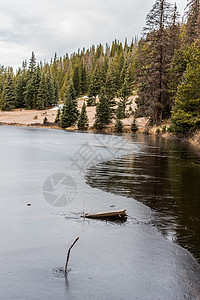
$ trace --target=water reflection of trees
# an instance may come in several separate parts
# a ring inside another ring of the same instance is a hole
[[[199,159],[195,154],[188,150],[187,145],[181,145],[180,142],[152,137],[141,136],[138,141],[142,143],[148,142],[140,153],[133,154],[101,164],[89,170],[87,176],[87,181],[91,186],[100,188],[105,191],[133,198],[147,205],[154,211],[153,216],[153,221],[162,232],[165,237],[171,237],[183,246],[191,250],[200,260],[200,247],[199,243],[200,225],[200,221],[199,217],[200,213],[200,174]]]

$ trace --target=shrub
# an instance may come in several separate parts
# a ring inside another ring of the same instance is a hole
[[[49,123],[48,122],[48,120],[46,116],[45,117],[43,120],[43,124]]]

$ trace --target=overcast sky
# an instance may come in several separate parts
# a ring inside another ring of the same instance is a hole
[[[129,42],[135,35],[139,36],[145,23],[145,17],[156,0],[0,0],[0,64],[6,66],[10,65],[16,68],[20,66],[23,59],[29,60],[32,51],[35,52],[37,60],[49,61],[56,51],[59,56],[63,56],[66,52],[70,54],[79,48],[88,47],[93,44],[106,43],[110,44],[115,38],[124,41],[126,36]],[[176,2],[180,13],[182,14],[188,0],[177,0]],[[170,2],[175,3],[171,0]]]

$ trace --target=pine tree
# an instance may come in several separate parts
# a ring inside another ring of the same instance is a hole
[[[172,114],[172,128],[176,135],[181,136],[187,136],[193,133],[195,130],[200,129],[200,63],[199,65],[200,57],[200,42],[187,50],[187,53],[189,61],[187,67],[182,83],[179,85],[177,95],[175,101],[175,105]]]
[[[96,52],[94,58],[95,62],[96,61],[103,55],[103,47],[101,44],[96,47]]]
[[[113,105],[114,106],[115,104],[115,100],[113,99],[117,96],[117,92],[120,85],[120,73],[121,71],[119,67],[120,64],[119,57],[115,57],[110,64],[107,73],[107,75],[105,84],[106,92],[109,98],[111,106]]]
[[[131,101],[129,101],[129,97],[131,93],[130,87],[129,86],[126,80],[125,81],[120,92],[120,101],[118,102],[118,106],[116,111],[116,115],[117,119],[122,119],[126,118],[126,107],[131,104]]]
[[[80,130],[84,130],[88,128],[88,119],[86,109],[86,105],[84,101],[82,108],[79,118],[78,123],[78,129]]]
[[[71,96],[73,101],[74,100],[76,99],[76,90],[75,89],[73,80],[70,80],[69,84],[67,88],[66,95],[68,92]]]
[[[42,74],[41,80],[39,86],[39,87],[37,98],[37,109],[44,109],[46,106],[46,100],[47,94],[46,94],[48,91],[47,82],[45,76],[45,74]]]
[[[100,67],[101,66],[97,65],[92,75],[88,93],[89,98],[96,98],[99,94],[103,83],[101,73]]]
[[[0,108],[2,107],[3,103],[3,91],[5,83],[5,71],[3,66],[0,66]]]
[[[172,11],[172,19],[171,24],[168,30],[169,30],[169,34],[171,42],[171,51],[170,56],[171,54],[172,58],[175,52],[180,46],[180,26],[179,21],[180,15],[179,15],[176,3],[175,4]]]
[[[124,103],[121,101],[119,101],[117,106],[116,113],[116,118],[119,119],[124,119],[126,117],[125,112],[126,106],[125,108],[125,103]]]
[[[3,91],[3,103],[2,110],[7,111],[12,110],[14,107],[16,101],[15,88],[15,87],[12,75],[10,74],[8,74],[5,87]]]
[[[55,93],[55,86],[54,81],[49,69],[48,68],[45,70],[46,72],[43,71],[39,85],[38,91],[36,93],[36,83],[35,86],[35,93],[37,101],[36,104],[37,109],[41,109],[48,108],[56,104],[57,102],[56,96]]]
[[[59,88],[57,79],[54,77],[53,76],[53,80],[54,92],[54,103],[53,104],[54,106],[57,105],[57,104],[59,100]]]
[[[85,66],[82,64],[81,67],[80,82],[80,86],[81,94],[84,95],[87,93],[87,74]]]
[[[79,65],[77,65],[74,67],[73,78],[73,82],[76,93],[76,97],[78,97],[80,94],[81,87],[80,84],[81,86],[80,69]]]
[[[125,83],[125,80],[127,84],[130,91],[130,95],[132,92],[134,87],[135,81],[135,72],[133,64],[133,62],[130,62],[130,63],[127,69],[124,81]]]
[[[33,99],[32,108],[36,109],[37,103],[37,98],[39,90],[40,83],[41,79],[41,70],[39,66],[40,65],[38,65],[33,75],[32,75],[34,87],[34,94]]]
[[[169,116],[171,107],[170,106],[170,96],[168,92],[168,71],[170,62],[172,58],[170,55],[171,51],[171,41],[168,28],[172,19],[171,15],[172,13],[171,5],[165,0],[156,0],[156,1],[146,19],[146,26],[144,29],[145,39],[141,40],[138,50],[136,65],[138,71],[137,74],[139,90],[138,95],[139,97],[137,101],[139,114],[140,112],[145,116],[150,116],[153,122],[159,125],[162,119]]]
[[[124,64],[122,70],[120,74],[120,86],[122,86],[124,82],[126,75],[129,64],[128,58],[126,58],[124,62]]]
[[[171,62],[168,74],[169,74],[169,79],[168,88],[171,95],[171,102],[172,100],[171,107],[174,103],[174,101],[177,91],[178,87],[182,80],[187,67],[187,63],[184,52],[185,52],[184,49],[181,48],[176,50],[173,58]]]
[[[32,55],[29,63],[29,67],[27,77],[27,85],[25,95],[25,104],[27,109],[31,109],[36,108],[37,96],[38,91],[39,87],[40,79],[40,70],[39,65],[36,69],[36,60],[34,52],[32,52]]]
[[[71,93],[70,95],[69,90],[66,95],[66,98],[62,111],[60,124],[61,128],[65,128],[70,127],[75,125],[78,119],[79,113],[77,106],[77,101],[73,99]]]
[[[138,128],[137,123],[136,125],[136,120],[137,119],[133,118],[133,121],[131,125],[131,130],[133,133],[137,132]]]
[[[60,121],[61,112],[60,108],[58,108],[56,117],[55,122],[55,123],[59,123]]]
[[[97,106],[96,111],[94,127],[99,130],[101,130],[104,128],[110,123],[111,119],[111,109],[109,103],[109,99],[107,95],[104,87],[102,87],[99,99],[99,102]]]
[[[111,72],[110,71],[107,75],[106,81],[105,88],[106,93],[109,99],[109,102],[111,107],[115,106],[116,102],[115,104],[115,98],[117,95],[117,87],[115,78]]]
[[[46,94],[46,107],[48,107],[48,108],[52,106],[56,102],[55,99],[54,83],[53,80],[51,73],[48,71],[45,77],[46,85],[47,89]]]
[[[118,120],[117,118],[116,123],[114,128],[116,132],[121,133],[123,132],[123,124],[121,120],[119,118]]]
[[[27,83],[25,95],[25,105],[27,109],[32,109],[33,107],[34,91],[34,80],[32,77]]]
[[[35,72],[36,68],[36,60],[35,56],[34,51],[32,51],[32,55],[30,60],[29,63],[29,71],[32,76],[34,72]]]
[[[25,99],[26,87],[27,81],[26,76],[23,72],[16,80],[15,94],[16,96],[15,103],[15,107],[18,108],[24,108],[25,106]]]
[[[187,14],[187,34],[189,43],[192,43],[194,40],[199,38],[200,36],[200,0],[188,0],[187,9],[188,9]]]

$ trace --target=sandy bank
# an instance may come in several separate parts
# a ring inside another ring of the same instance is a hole
[[[23,126],[27,126],[46,127],[59,128],[54,122],[56,117],[57,111],[52,109],[40,110],[30,110],[16,109],[16,110],[5,112],[0,110],[0,124],[3,125]],[[135,111],[136,106],[135,101],[136,96],[132,96],[128,99],[132,100],[132,105],[128,106],[127,111],[131,115],[123,121],[125,131],[129,133],[133,119],[133,115],[129,111],[130,106],[131,106],[132,111]],[[89,130],[93,130],[93,126],[95,121],[96,106],[87,107],[87,113],[89,121]],[[137,118],[137,124],[140,130],[142,131],[146,124],[148,120],[147,118]],[[115,121],[112,122],[106,131],[109,132],[114,130]],[[78,109],[81,110],[84,100],[85,99],[78,99]],[[48,124],[43,125],[43,121],[45,117],[48,119]],[[74,130],[79,129],[75,126],[67,129]]]
[[[12,111],[0,111],[0,125],[19,126],[38,127],[47,128],[60,129],[60,127],[55,123],[55,119],[57,114],[57,110],[48,109],[42,110],[29,110],[17,109]],[[152,127],[148,127],[148,118],[143,117],[141,118],[137,118],[136,121],[138,128],[138,133],[158,134],[162,136],[168,138],[177,138],[171,134],[167,132],[162,132],[162,129],[165,125],[167,129],[170,125],[170,121],[166,122],[159,127],[154,126]],[[133,121],[134,115],[129,111],[130,107],[134,113],[136,106],[135,102],[136,96],[132,96],[128,99],[132,100],[131,105],[127,107],[127,112],[129,115],[129,117],[123,120],[124,127],[123,131],[127,133],[131,133],[131,125]],[[95,105],[87,108],[87,112],[89,123],[88,131],[95,131],[94,126],[96,109]],[[200,148],[200,131],[194,135],[194,137],[189,139],[190,143]],[[104,131],[110,133],[115,131],[115,119]],[[81,110],[84,100],[84,99],[78,99],[78,108],[80,112]],[[77,126],[72,126],[74,127],[66,128],[69,130],[78,130]],[[45,117],[48,119],[48,123],[42,124]],[[158,133],[158,127],[161,132]]]

